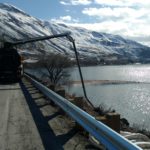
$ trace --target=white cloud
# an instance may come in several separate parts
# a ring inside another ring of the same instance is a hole
[[[97,16],[101,17],[110,16],[118,16],[119,14],[114,11],[113,10],[112,8],[108,7],[106,8],[86,8],[81,12],[84,14],[91,16]]]
[[[131,6],[135,5],[144,6],[148,6],[149,5],[150,7],[150,1],[148,0],[94,0],[96,4],[104,5],[113,6]]]
[[[88,5],[92,3],[92,0],[62,0],[59,2],[63,5]]]
[[[137,10],[133,8],[126,7],[122,8],[117,8],[106,7],[102,8],[85,8],[82,12],[82,13],[87,15],[90,16],[99,16],[97,17],[108,19],[105,17],[112,17],[112,19],[117,17],[121,19],[122,21],[125,18],[129,18],[127,17],[134,18],[139,18],[143,16],[148,15],[150,11],[145,9],[139,9]]]
[[[69,3],[64,1],[60,1],[60,4],[65,5],[69,5]]]
[[[120,32],[121,31],[128,28],[127,27],[124,23],[116,23],[112,21],[107,21],[109,22],[97,23],[82,23],[84,24],[80,23],[76,23],[72,24],[71,23],[67,24],[73,26],[81,27],[91,30],[99,31],[100,32],[104,32],[116,34],[116,33],[119,34]],[[118,27],[119,25],[119,29]]]
[[[64,21],[71,21],[72,20],[71,16],[60,16],[60,19]]]
[[[72,22],[77,23],[80,21],[77,19],[75,19],[68,15],[69,16],[61,16],[58,18],[54,18],[50,20],[52,21],[62,23],[74,23]]]
[[[119,6],[122,6],[123,5],[123,1],[125,0],[120,1],[122,0],[95,0],[96,5],[97,4],[104,5],[108,5],[117,6],[115,5]]]

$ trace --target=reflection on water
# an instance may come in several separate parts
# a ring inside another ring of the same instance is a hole
[[[132,81],[137,81],[146,82],[150,82],[150,65],[122,65],[120,66],[105,66],[87,67],[82,67],[82,71],[84,79],[87,80],[115,80]],[[72,72],[72,79],[75,80],[79,80],[79,77],[78,70],[76,67]]]
[[[133,123],[143,125],[150,130],[150,93],[149,88],[150,90],[150,84],[145,84],[141,83],[139,84],[135,84],[131,83],[133,84],[116,84],[110,85],[112,84],[94,85],[86,84],[86,86],[87,94],[89,98],[95,106],[99,106],[102,102],[103,103],[109,107],[111,107],[121,114],[121,117],[126,117],[132,125]],[[128,65],[124,66],[113,66],[91,67],[86,67],[82,68],[84,79],[89,80],[114,80],[135,81],[140,81],[150,83],[150,65]],[[83,95],[82,89],[81,85],[73,85],[73,86],[69,88],[69,92],[74,93],[77,95]],[[80,80],[79,79],[79,78],[77,70],[76,67],[72,74],[72,79],[76,80]]]

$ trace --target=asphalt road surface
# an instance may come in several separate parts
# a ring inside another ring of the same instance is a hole
[[[44,148],[35,124],[33,120],[32,116],[23,94],[18,83],[17,84],[5,85],[0,85],[0,150],[43,150]]]

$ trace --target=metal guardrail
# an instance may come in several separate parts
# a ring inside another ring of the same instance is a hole
[[[70,102],[66,99],[57,94],[48,88],[30,77],[29,75],[25,74],[25,78],[26,76],[33,84],[36,87],[46,96],[49,98],[61,108],[78,123],[87,131],[93,136],[109,150],[142,150],[141,148],[136,145],[132,143],[116,132],[99,121],[98,122],[95,118],[79,108]]]

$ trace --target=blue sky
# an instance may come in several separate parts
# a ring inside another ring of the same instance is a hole
[[[59,2],[59,0],[0,0],[1,3],[6,3],[11,4],[21,9],[27,13],[31,15],[40,19],[49,20],[54,17],[58,17],[62,14],[66,15],[65,12],[65,10]]]
[[[45,20],[67,21],[67,23],[71,23],[78,22],[80,19],[80,22],[84,23],[91,22],[93,21],[92,17],[87,16],[81,13],[84,8],[85,4],[80,3],[74,4],[70,3],[73,1],[69,0],[69,3],[62,3],[68,1],[58,0],[0,0],[1,3],[7,3],[16,6],[24,11],[29,14],[35,17],[40,19]],[[71,17],[73,19],[68,19]],[[75,0],[76,2],[79,0]],[[84,1],[86,0],[82,0]]]
[[[119,34],[120,35],[137,41],[149,45],[150,43],[150,32],[149,28],[150,20],[150,0],[0,0],[0,2],[8,3],[14,5],[23,10],[27,13],[39,19],[51,21],[64,23],[69,25],[83,27],[88,29],[93,30],[115,34]]]

